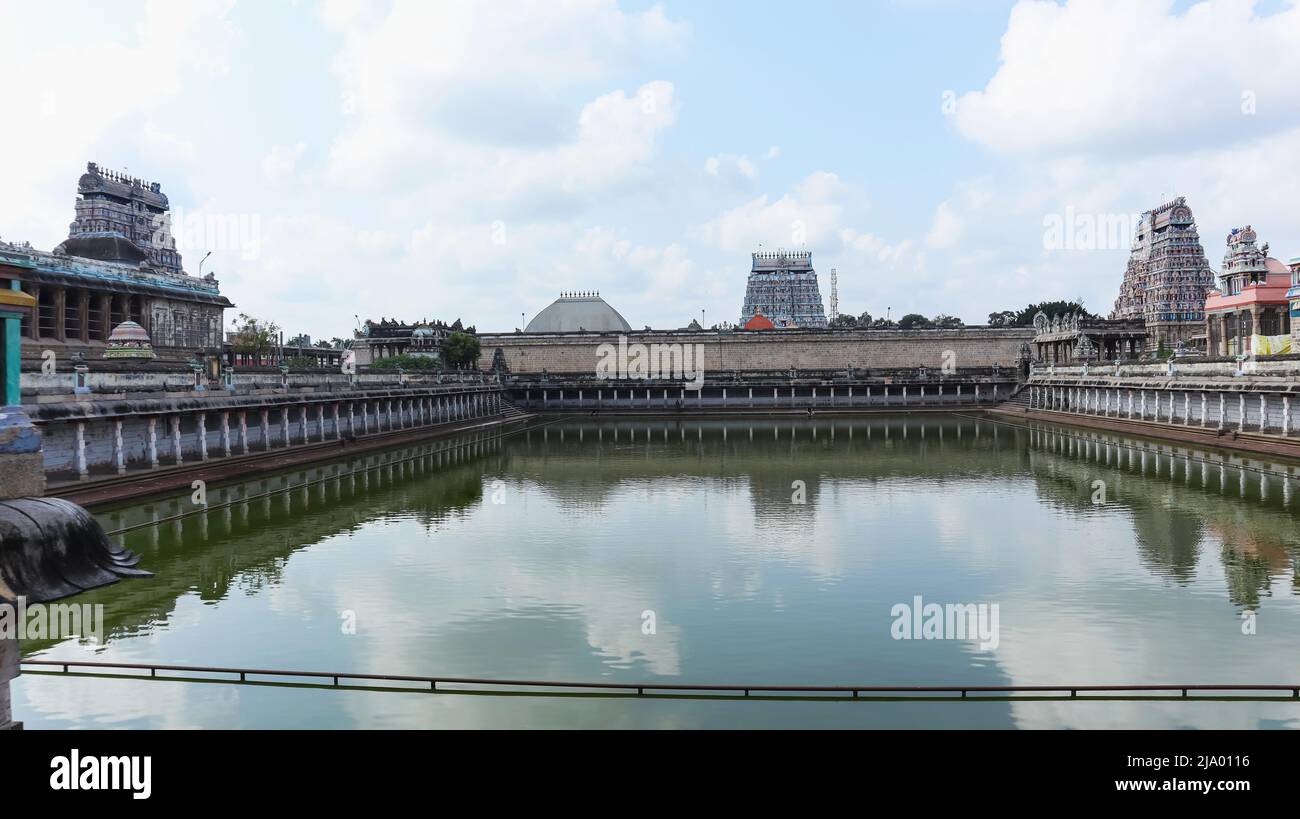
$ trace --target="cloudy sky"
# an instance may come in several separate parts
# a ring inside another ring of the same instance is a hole
[[[598,290],[635,326],[680,327],[705,310],[708,323],[739,318],[750,251],[799,247],[811,250],[829,303],[831,268],[838,268],[841,312],[953,314],[981,324],[989,312],[1045,299],[1080,298],[1093,310],[1109,311],[1123,272],[1129,236],[1088,235],[1090,224],[1119,225],[1176,194],[1188,197],[1215,269],[1230,228],[1251,222],[1280,259],[1300,254],[1300,10],[1292,0],[1022,0],[890,0],[787,4],[618,0],[460,3],[422,0],[207,0],[92,2],[0,0],[0,96],[7,114],[0,136],[0,237],[50,248],[66,236],[78,177],[88,159],[162,183],[175,208],[178,237],[191,274],[203,255],[238,309],[317,337],[347,335],[360,317],[461,318],[486,330],[512,330],[565,290]],[[1073,238],[1053,240],[1053,224]]]

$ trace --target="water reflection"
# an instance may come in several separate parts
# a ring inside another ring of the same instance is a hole
[[[1105,503],[1117,503],[1129,509],[1140,554],[1152,571],[1186,585],[1196,577],[1201,547],[1209,534],[1224,570],[1229,599],[1240,609],[1256,609],[1279,581],[1290,581],[1292,592],[1300,587],[1300,575],[1296,571],[1297,538],[1292,498],[1300,467],[1241,455],[1090,431],[1086,432],[1034,425],[1028,428],[1033,451],[1049,455],[1029,464],[1040,476],[1040,493],[1085,514],[1096,505],[1097,481],[1102,481]]]
[[[550,421],[509,435],[480,435],[338,461],[208,491],[209,510],[193,515],[189,495],[99,513],[158,576],[87,593],[76,600],[107,604],[107,645],[28,645],[26,650],[54,658],[99,654],[120,660],[506,677],[832,684],[1103,684],[1182,681],[1278,682],[1300,677],[1300,612],[1296,591],[1295,467],[1101,433],[936,414],[848,419]],[[1136,724],[1236,725],[1295,718],[1263,708],[1228,716],[1151,706],[1141,713],[991,703],[927,718],[911,707],[848,711],[769,704],[742,712],[724,703],[676,706],[599,703],[583,708],[532,699],[510,707],[516,725],[1095,725],[1122,718]],[[128,715],[83,692],[101,681],[23,683],[28,707],[57,725],[91,715],[136,724],[182,724],[194,714],[240,724],[381,725],[501,725],[501,705],[332,694],[325,700],[247,694],[219,703],[203,692],[179,695],[170,722],[140,706]],[[890,637],[890,608],[916,595],[940,602],[998,603],[1003,615],[999,648],[986,652],[966,640],[900,641]],[[1259,635],[1242,636],[1241,610],[1259,610]],[[339,630],[343,612],[356,616],[356,635]]]
[[[284,567],[294,553],[330,538],[356,533],[371,522],[398,515],[415,519],[427,533],[434,533],[449,517],[463,513],[482,501],[481,473],[499,464],[500,440],[471,436],[446,444],[425,444],[329,462],[247,482],[213,488],[207,494],[207,512],[196,506],[193,492],[96,514],[114,540],[143,555],[155,577],[146,583],[115,585],[76,596],[76,603],[106,603],[112,616],[106,624],[106,641],[147,632],[150,625],[166,624],[178,598],[191,593],[211,604],[228,598],[236,578],[245,592],[253,593],[282,583]],[[25,654],[47,647],[48,642],[24,643]]]

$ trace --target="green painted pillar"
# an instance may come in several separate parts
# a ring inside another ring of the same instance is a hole
[[[10,289],[0,289],[0,375],[3,381],[3,400],[0,404],[0,474],[6,477],[0,484],[0,500],[24,497],[36,497],[44,494],[45,482],[40,432],[21,407],[20,380],[21,337],[20,330],[22,316],[34,316],[35,298],[22,292],[17,281],[12,281]]]
[[[3,325],[3,331],[0,335],[0,368],[3,372],[3,396],[0,405],[16,405],[20,403],[21,320],[25,311],[35,315],[29,308],[28,302],[33,301],[32,297],[21,292],[20,281],[10,280],[10,293],[0,293],[0,321]]]

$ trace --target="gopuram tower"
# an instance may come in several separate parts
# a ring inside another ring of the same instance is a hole
[[[827,328],[828,324],[818,285],[817,276],[811,262],[811,253],[807,251],[752,253],[752,268],[748,280],[739,326],[743,326],[759,311],[777,327]]]
[[[1204,330],[1206,296],[1214,281],[1192,214],[1182,196],[1143,214],[1137,229],[1121,289],[1110,318],[1115,319],[1143,318],[1150,336],[1150,347],[1172,350],[1181,341]]]
[[[92,161],[78,183],[79,198],[75,205],[76,216],[70,227],[69,238],[64,249],[71,255],[78,255],[79,250],[123,239],[134,245],[134,253],[141,253],[156,270],[179,276],[184,275],[181,258],[170,231],[169,199],[161,191],[160,185],[101,168]]]

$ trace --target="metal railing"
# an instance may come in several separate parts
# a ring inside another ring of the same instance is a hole
[[[67,674],[84,677],[123,677],[116,674],[75,672],[78,668],[136,672],[149,671],[149,676],[132,674],[127,676],[154,680],[294,685],[279,680],[331,680],[327,683],[315,683],[316,687],[357,688],[343,684],[349,681],[364,683],[381,682],[418,683],[432,691],[475,693],[472,689],[448,689],[444,686],[475,686],[503,693],[534,693],[539,696],[557,693],[540,689],[565,689],[572,693],[622,693],[626,696],[686,694],[728,697],[817,695],[840,694],[846,698],[876,697],[921,697],[925,695],[943,695],[949,699],[981,698],[977,695],[1049,694],[1061,699],[1110,694],[1124,696],[1160,694],[1185,699],[1197,695],[1246,693],[1268,694],[1271,699],[1289,699],[1276,696],[1278,692],[1290,693],[1290,699],[1300,699],[1300,684],[1027,685],[986,686],[982,685],[839,685],[700,684],[641,682],[598,682],[379,674],[346,672],[263,669],[141,663],[115,663],[94,661],[22,660],[22,667],[55,667],[62,671],[32,671],[36,674]],[[231,675],[227,678],[158,677],[159,671]],[[418,689],[370,686],[375,690],[409,691]]]

